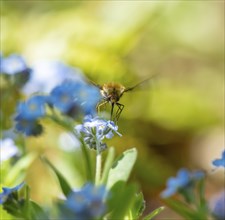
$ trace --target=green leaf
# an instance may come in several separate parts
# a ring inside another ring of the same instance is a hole
[[[30,200],[30,189],[28,185],[26,185],[25,192],[25,201],[22,205],[22,212],[25,220],[26,219],[38,220],[43,219],[47,220],[49,219],[47,215],[44,211],[41,206],[40,206],[36,203],[34,201]]]
[[[115,183],[119,181],[124,181],[125,183],[128,179],[130,175],[132,169],[137,158],[137,151],[134,147],[133,149],[130,149],[124,152],[123,153],[114,163],[109,172],[107,183],[107,188],[111,188]]]
[[[5,183],[3,184],[10,185],[11,185],[15,183],[17,179],[18,182],[21,179],[23,179],[23,175],[24,176],[27,169],[32,163],[35,159],[36,159],[37,155],[33,153],[31,153],[21,158],[10,170],[5,180]]]
[[[199,181],[197,189],[199,199],[199,203],[200,207],[204,208],[207,207],[207,202],[205,198],[205,180],[203,179]]]
[[[33,220],[38,220],[43,219],[47,220],[49,219],[47,215],[41,207],[36,203],[33,201],[31,201],[29,202],[31,215]]]
[[[182,216],[187,219],[196,220],[196,216],[197,218],[195,211],[193,210],[184,203],[180,201],[173,199],[164,199],[165,204],[172,209],[177,213],[181,215]]]
[[[72,189],[67,181],[63,176],[55,167],[47,158],[43,157],[41,157],[42,161],[46,164],[53,170],[57,177],[59,181],[62,191],[66,197],[67,196],[68,196],[72,190]]]
[[[143,220],[151,220],[152,219],[157,215],[162,212],[162,211],[166,208],[162,206],[156,209],[146,216],[145,216]]]
[[[209,215],[209,210],[207,201],[205,197],[205,179],[203,179],[199,181],[197,187],[197,192],[198,200],[197,209],[198,215],[199,215],[201,219],[207,219],[207,215]]]
[[[16,219],[14,217],[5,210],[4,211],[2,204],[0,207],[0,211],[1,215],[0,216],[2,220],[4,219],[7,220],[11,220]]]
[[[142,193],[141,192],[135,195],[135,200],[133,206],[131,210],[132,215],[132,219],[138,219],[142,214],[145,208],[145,201]]]
[[[137,191],[137,186],[134,184],[126,185],[125,182],[121,181],[118,181],[111,189],[111,197],[109,200],[108,204],[109,210],[111,213],[109,217],[109,219],[113,219],[111,220],[118,219],[125,219],[125,216],[128,216],[134,203],[136,191]]]

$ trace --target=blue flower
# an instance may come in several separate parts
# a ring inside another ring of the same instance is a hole
[[[183,168],[178,171],[177,177],[171,177],[167,182],[167,189],[162,192],[161,195],[162,198],[167,198],[171,196],[180,191],[185,190],[193,186],[193,183],[203,178],[204,177],[204,173],[202,171],[190,172],[186,169]]]
[[[23,133],[27,136],[37,136],[41,134],[43,130],[42,126],[35,120],[16,119],[15,119],[17,122],[15,126],[16,130],[19,132]]]
[[[62,84],[56,87],[52,90],[48,99],[49,103],[50,104],[59,109],[62,113],[67,114],[73,109],[79,109],[78,104],[76,99],[76,95],[78,92],[81,86],[81,84],[70,81],[67,81]]]
[[[19,151],[13,140],[9,138],[5,138],[7,139],[0,140],[0,163],[4,161],[9,159],[19,153]]]
[[[42,126],[39,124],[37,120],[42,117],[45,116],[45,110],[46,98],[47,97],[38,95],[32,97],[25,102],[21,102],[17,107],[17,114],[15,118],[16,123],[15,127],[17,131],[23,133],[28,136],[36,136],[41,134],[43,130]]]
[[[212,205],[214,207],[210,208],[213,210],[211,210],[213,215],[216,219],[217,220],[224,220],[225,218],[225,191],[223,191],[220,195],[215,198]]]
[[[63,113],[73,117],[77,115],[79,111],[82,111],[85,115],[90,114],[95,112],[96,106],[98,102],[100,99],[100,94],[98,89],[94,87],[83,82],[66,81],[60,85],[56,87],[52,90],[48,99],[49,100],[49,104],[55,107],[61,111]]]
[[[25,102],[21,102],[17,107],[17,113],[16,120],[35,120],[45,115],[45,108],[46,98],[43,96],[38,95],[32,97]]]
[[[76,95],[77,100],[83,111],[85,115],[91,114],[95,113],[96,109],[96,106],[98,102],[99,102],[101,98],[99,89],[91,85],[85,84],[83,84],[83,85],[78,92],[77,97]]]
[[[25,85],[30,78],[32,70],[28,67],[25,61],[21,56],[14,54],[13,54],[6,58],[2,57],[0,59],[1,63],[0,68],[0,73],[3,74],[3,75],[9,83],[13,85],[17,88],[20,88]]]
[[[10,197],[24,186],[24,182],[22,182],[22,183],[12,188],[2,187],[3,192],[1,193],[0,194],[0,204],[2,204],[7,201]]]
[[[6,58],[1,58],[1,61],[0,72],[3,73],[11,75],[15,75],[14,74],[26,71],[28,68],[25,61],[24,61],[23,57],[20,56],[15,54],[13,54]]]
[[[73,213],[74,213],[75,217],[74,219],[80,219],[78,220],[85,219],[83,220],[90,219],[94,219],[103,216],[106,211],[106,207],[105,202],[107,198],[108,194],[106,189],[105,186],[99,186],[97,187],[90,183],[88,183],[79,191],[73,191],[68,197],[65,203],[65,207]]]
[[[222,154],[222,157],[220,159],[216,159],[212,161],[212,164],[217,167],[220,167],[221,166],[225,168],[225,149]]]
[[[97,149],[97,143],[98,141],[100,145],[98,150],[102,151],[103,150],[107,147],[105,143],[101,141],[106,138],[109,139],[113,137],[115,132],[116,133],[120,136],[122,135],[117,131],[119,127],[115,125],[113,121],[109,121],[102,119],[98,117],[93,118],[90,115],[85,117],[84,122],[83,124],[79,125],[76,126],[75,129],[79,136],[81,136],[84,140],[85,144],[89,147],[95,149]]]

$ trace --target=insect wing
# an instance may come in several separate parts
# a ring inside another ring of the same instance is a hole
[[[89,79],[87,79],[88,83],[89,83],[100,89],[102,88],[102,86]]]
[[[150,81],[155,75],[152,76],[142,81],[131,87],[126,88],[124,91],[125,92],[131,91],[136,88],[140,86],[141,85],[145,84],[145,83]]]

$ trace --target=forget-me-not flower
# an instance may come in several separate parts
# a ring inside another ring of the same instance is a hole
[[[221,166],[225,168],[225,150],[224,150],[220,159],[216,159],[212,161],[212,164],[217,167],[220,167]]]
[[[101,97],[99,89],[94,86],[87,84],[83,84],[80,88],[77,95],[76,96],[78,102],[81,107],[84,114],[86,115],[95,113],[96,109],[96,106],[99,101],[100,101]]]
[[[24,186],[24,182],[23,182],[18,185],[12,188],[2,187],[3,192],[1,193],[0,194],[0,205],[7,201],[7,200],[11,198],[11,196],[19,190]]]
[[[19,103],[17,107],[17,114],[15,118],[16,123],[15,127],[17,131],[23,133],[28,136],[32,135],[36,136],[41,134],[43,130],[42,126],[38,123],[38,119],[39,119],[45,116],[46,112],[45,111],[46,97],[44,96],[38,95],[32,97],[26,101],[24,102]]]
[[[27,136],[37,136],[41,134],[43,130],[43,127],[37,122],[39,121],[33,120],[18,119],[14,119],[16,120],[15,129],[19,132],[23,133]]]
[[[17,113],[16,120],[36,120],[44,116],[45,114],[45,110],[46,98],[45,96],[37,95],[38,96],[34,96],[27,100],[27,101],[19,103],[19,104],[17,107]]]
[[[0,72],[10,83],[10,85],[14,85],[16,88],[20,88],[20,87],[25,85],[30,78],[32,72],[31,68],[28,67],[23,57],[19,55],[15,54],[13,54],[7,57],[1,57],[0,59],[1,63],[0,68]]]
[[[204,173],[201,171],[190,172],[186,169],[182,168],[184,169],[180,169],[177,174],[177,177],[172,177],[168,179],[167,184],[167,188],[161,193],[161,197],[163,198],[167,198],[175,194],[176,193],[189,188],[192,187],[195,182],[203,178],[204,177]]]
[[[55,87],[51,92],[48,98],[49,104],[55,107],[61,111],[62,113],[67,114],[73,109],[79,108],[78,103],[76,98],[76,94],[78,93],[81,86],[81,84],[71,81],[66,81],[60,85]]]
[[[90,114],[95,112],[97,103],[100,99],[100,94],[98,90],[98,89],[91,85],[89,85],[83,82],[70,81],[66,80],[68,81],[64,81],[61,85],[55,87],[51,92],[48,98],[48,101],[51,106],[55,107],[60,111],[63,113],[73,117],[77,115],[80,110],[84,115]]]
[[[74,214],[74,219],[84,220],[89,219],[96,219],[103,216],[105,214],[106,210],[106,206],[105,202],[107,198],[108,194],[107,190],[106,190],[105,186],[96,186],[91,183],[87,183],[81,190],[71,192],[66,201],[64,205],[68,210]]]
[[[91,148],[96,149],[98,148],[96,147],[100,147],[99,151],[103,150],[107,147],[105,143],[101,142],[106,138],[109,139],[113,137],[116,132],[120,137],[121,135],[118,131],[117,132],[118,128],[113,121],[109,121],[96,117],[92,118],[90,115],[85,117],[84,122],[85,123],[76,126],[75,129],[78,134],[79,135],[83,138],[86,145]],[[100,146],[97,146],[97,142],[98,142]]]
[[[0,163],[2,163],[2,162],[7,160],[16,155],[20,152],[19,151],[13,140],[9,138],[5,138],[5,139],[0,140]]]

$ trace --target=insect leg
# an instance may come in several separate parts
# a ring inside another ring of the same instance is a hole
[[[97,113],[101,112],[100,111],[100,108],[108,103],[106,102],[108,101],[103,101],[99,103],[98,103],[96,107]]]
[[[110,120],[112,120],[113,116],[114,104],[115,103],[112,103],[111,112]]]
[[[114,119],[116,123],[118,121],[121,114],[123,110],[124,106],[123,104],[117,103],[115,104],[119,107],[118,108],[116,112],[115,118]]]

